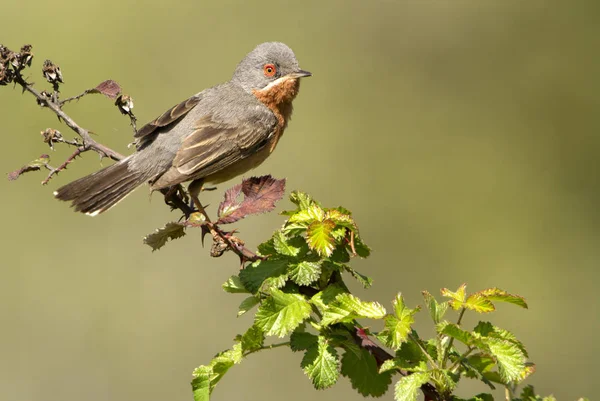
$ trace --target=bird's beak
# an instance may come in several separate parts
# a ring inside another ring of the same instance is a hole
[[[312,76],[312,73],[307,71],[303,70],[300,69],[287,75],[287,77],[292,78],[297,78],[308,77]]]

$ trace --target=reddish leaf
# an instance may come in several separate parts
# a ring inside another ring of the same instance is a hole
[[[106,80],[101,83],[94,88],[90,90],[90,93],[100,93],[114,100],[121,91],[121,88],[118,83],[112,80]]]
[[[226,191],[224,201],[219,205],[218,212],[219,219],[216,224],[228,224],[239,220],[251,214],[264,213],[271,211],[275,208],[275,203],[283,197],[285,190],[285,179],[277,180],[269,175],[260,177],[252,177],[233,187]],[[242,193],[245,198],[240,202],[238,199]]]

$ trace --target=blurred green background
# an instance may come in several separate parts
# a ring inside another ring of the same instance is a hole
[[[207,87],[229,79],[238,61],[259,42],[279,40],[293,47],[302,67],[315,74],[302,85],[293,120],[275,154],[255,172],[288,178],[288,189],[304,189],[329,206],[343,205],[354,212],[364,239],[375,249],[371,259],[354,261],[354,267],[376,279],[372,289],[358,295],[387,304],[400,289],[411,306],[422,302],[420,290],[438,291],[467,281],[471,291],[496,286],[527,297],[529,311],[502,305],[490,319],[516,333],[527,344],[538,371],[528,382],[564,400],[593,395],[595,363],[600,357],[597,285],[600,259],[599,169],[600,33],[598,2],[500,1],[292,1],[288,2],[42,1],[3,2],[0,42],[14,49],[31,42],[35,56],[32,77],[40,89],[46,87],[38,71],[46,57],[61,65],[65,81],[63,96],[71,96],[106,79],[116,79],[134,99],[139,123],[147,122],[174,104]],[[52,200],[53,189],[111,162],[89,153],[45,187],[39,185],[46,173],[31,173],[12,183],[0,179],[1,209],[0,399],[57,401],[154,400],[191,400],[191,371],[224,348],[250,323],[250,317],[235,318],[241,297],[225,294],[219,285],[238,269],[235,255],[212,260],[195,232],[155,253],[141,243],[142,236],[179,215],[170,212],[159,197],[142,188],[109,213],[93,219],[72,212],[66,204]],[[254,355],[230,371],[214,392],[214,400],[298,400],[361,399],[344,378],[332,389],[316,393],[299,368],[302,355],[279,349]],[[55,126],[68,136],[72,133],[26,94],[0,86],[2,126],[1,171],[9,172],[48,151],[38,132]],[[65,108],[79,123],[97,133],[100,141],[124,153],[132,135],[128,122],[103,96],[90,96]],[[268,237],[283,219],[274,213],[249,218],[236,226],[251,246]],[[457,394],[466,396],[486,389],[466,380]],[[226,186],[203,197],[215,209]],[[57,166],[69,153],[61,147],[50,155]],[[417,328],[425,334],[431,328],[422,312]]]

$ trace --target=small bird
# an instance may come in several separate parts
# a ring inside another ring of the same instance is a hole
[[[142,184],[149,183],[151,190],[165,189],[190,181],[188,191],[197,208],[202,208],[197,196],[205,183],[217,184],[231,179],[260,165],[275,149],[290,119],[292,112],[292,102],[299,92],[300,78],[312,76],[310,72],[300,69],[294,53],[287,45],[277,42],[269,42],[258,45],[238,64],[230,81],[205,90],[176,105],[154,120],[141,128],[135,135],[136,152],[120,161],[103,169],[65,185],[54,192],[55,197],[64,201],[71,201],[75,211],[94,216],[111,208]]]

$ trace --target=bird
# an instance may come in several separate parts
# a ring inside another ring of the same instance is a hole
[[[53,193],[57,199],[70,202],[75,211],[95,216],[113,207],[139,186],[148,183],[152,190],[172,189],[185,182],[189,182],[188,191],[195,205],[202,209],[198,196],[205,183],[217,184],[227,181],[258,166],[274,151],[290,120],[292,112],[292,102],[298,94],[301,78],[308,77],[313,74],[300,68],[294,52],[286,44],[279,42],[267,42],[258,45],[240,61],[229,81],[204,90],[171,108],[157,118],[145,125],[134,134],[136,150],[133,154],[105,168],[63,186]]]

